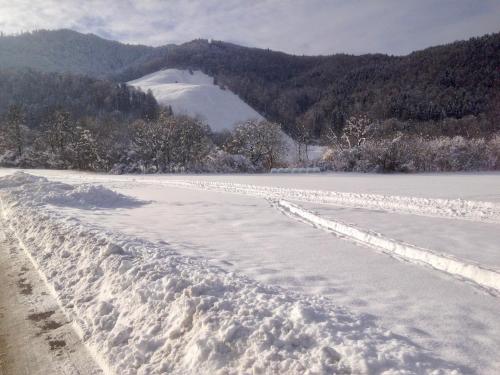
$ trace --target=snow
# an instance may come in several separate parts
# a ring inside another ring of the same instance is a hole
[[[283,198],[291,200],[328,204],[346,207],[357,207],[383,210],[435,217],[443,217],[485,222],[500,223],[500,203],[455,199],[438,199],[381,195],[375,194],[346,193],[330,191],[296,189],[250,185],[222,182],[187,180],[171,180],[164,183],[180,187],[239,194],[272,199],[279,199]]]
[[[319,173],[321,172],[320,168],[316,167],[307,167],[303,168],[273,168],[270,173]]]
[[[281,208],[292,216],[302,219],[318,227],[361,243],[368,246],[373,247],[402,260],[428,265],[437,270],[472,281],[485,288],[492,289],[496,292],[500,292],[500,271],[489,269],[482,265],[476,264],[444,254],[440,254],[428,249],[420,248],[413,245],[392,239],[373,231],[364,230],[341,222],[337,220],[329,220],[319,216],[297,205],[291,203],[281,199],[277,204]]]
[[[29,191],[29,199],[38,204],[43,204],[47,203],[52,205],[78,208],[83,209],[95,209],[133,207],[147,203],[107,189],[100,185],[84,184],[75,186],[59,182],[53,182],[50,190],[44,189],[33,189]],[[13,188],[29,184],[33,188],[46,181],[44,177],[38,177],[27,174],[19,173],[11,176],[4,181],[3,187]]]
[[[238,123],[253,119],[262,120],[262,116],[228,89],[224,90],[214,84],[214,79],[200,71],[193,71],[174,69],[167,69],[152,73],[128,83],[133,86],[140,87],[143,91],[151,90],[158,103],[171,106],[175,114],[185,114],[195,117],[199,117],[207,123],[213,131],[230,130]]]
[[[140,201],[152,203],[130,207],[93,210],[62,206],[44,205],[42,211],[55,210],[65,220],[72,217],[77,224],[96,229],[96,234],[106,230],[122,239],[136,239],[140,243],[146,242],[153,248],[168,248],[180,255],[223,271],[240,275],[272,288],[276,287],[284,293],[322,299],[360,317],[367,324],[383,327],[410,344],[444,362],[432,362],[434,367],[457,367],[460,373],[495,375],[500,372],[498,358],[500,354],[500,299],[464,279],[427,267],[392,257],[344,237],[336,236],[286,215],[264,196],[247,195],[176,186],[168,182],[183,180],[226,183],[281,188],[286,195],[288,190],[319,190],[330,192],[420,198],[434,200],[459,200],[490,203],[500,203],[500,173],[400,175],[336,174],[211,175],[116,176],[68,171],[48,171],[38,170],[29,172],[67,183],[99,184]],[[292,200],[297,204],[328,220],[341,221],[368,231],[376,231],[390,238],[492,268],[500,266],[498,223],[464,219],[452,213],[438,217],[418,212],[397,211],[397,207],[368,206],[363,208]],[[111,241],[119,246],[128,254],[127,248],[118,241]],[[12,173],[3,169],[0,174]]]
[[[265,120],[262,116],[236,95],[228,89],[223,89],[214,84],[214,78],[198,70],[193,71],[176,69],[165,69],[150,74],[127,83],[133,86],[139,87],[144,91],[151,90],[159,104],[171,106],[174,114],[183,114],[199,118],[209,125],[213,131],[232,130],[238,124],[250,120]],[[286,161],[296,162],[298,158],[298,151],[296,143],[287,135],[283,133],[284,140],[287,150],[285,157]],[[308,151],[309,160],[313,161],[320,159],[326,147],[310,145]]]
[[[2,213],[11,229],[46,280],[68,316],[74,321],[83,337],[108,373],[123,374],[188,373],[287,373],[291,374],[350,373],[399,373],[458,374],[453,365],[433,358],[418,346],[381,327],[366,317],[337,306],[331,300],[317,296],[308,296],[261,284],[243,276],[177,253],[167,245],[159,246],[141,239],[105,231],[60,213],[46,204],[40,205],[40,196],[62,194],[68,199],[59,183],[20,173],[0,179]],[[79,206],[81,199],[77,196],[71,207]]]
[[[500,270],[500,260],[498,248],[500,241],[500,232],[497,224],[489,223],[453,220],[440,218],[393,213],[356,208],[342,207],[300,202],[301,206],[325,219],[344,222],[362,228],[366,228],[417,246],[449,254],[464,260],[468,263],[477,263],[491,269]]]

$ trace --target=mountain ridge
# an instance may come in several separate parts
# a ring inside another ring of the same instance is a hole
[[[393,118],[399,121],[416,123],[441,122],[447,119],[459,119],[469,116],[487,118],[489,131],[498,129],[498,124],[493,123],[492,116],[500,101],[500,32],[412,52],[404,56],[392,56],[381,54],[352,55],[340,54],[317,56],[299,56],[259,48],[238,46],[232,43],[199,39],[178,45],[155,47],[122,44],[92,35],[66,30],[34,32],[13,37],[0,37],[0,68],[7,66],[14,57],[6,57],[6,39],[10,41],[11,51],[15,40],[20,40],[18,49],[24,48],[25,64],[33,69],[83,74],[125,82],[168,68],[199,70],[213,77],[218,85],[229,88],[264,117],[281,123],[290,135],[305,128],[316,138],[332,130],[339,131],[349,116],[356,113],[367,113],[372,119],[384,120]],[[29,41],[44,39],[44,58],[35,55],[40,48]],[[16,64],[23,66],[23,60],[16,57]],[[422,128],[417,124],[410,127]]]
[[[15,35],[0,36],[0,68],[14,68],[19,67],[30,68],[46,72],[83,74],[95,76],[101,78],[106,75],[120,70],[134,62],[149,58],[155,54],[156,48],[143,45],[131,45],[102,38],[94,34],[84,34],[68,29],[61,29],[57,30],[43,30]]]

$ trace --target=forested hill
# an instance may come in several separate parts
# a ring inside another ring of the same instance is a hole
[[[21,107],[24,113],[25,124],[32,128],[38,128],[51,118],[55,111],[66,111],[75,119],[89,116],[94,117],[112,116],[123,119],[128,118],[136,118],[151,119],[157,117],[158,105],[154,97],[149,93],[145,93],[131,86],[84,76],[65,73],[45,73],[26,69],[0,69],[0,118],[14,105]]]
[[[263,49],[248,48],[224,42],[197,40],[177,46],[173,45],[157,48],[126,45],[66,30],[37,32],[13,37],[0,37],[0,67],[11,65],[15,55],[16,64],[47,71],[67,71],[107,77],[124,82],[163,68],[180,68],[199,69],[215,77],[218,84],[229,88],[268,119],[279,121],[292,135],[300,129],[309,129],[316,138],[331,129],[340,130],[350,115],[361,112],[374,119],[395,119],[404,122],[403,127],[418,128],[424,123],[474,116],[474,121],[487,131],[495,130],[499,125],[494,119],[500,107],[500,33],[494,34],[419,51],[406,56],[368,55],[295,56]]]
[[[128,45],[104,39],[92,34],[82,34],[71,30],[64,29],[51,31],[43,30],[12,36],[0,36],[0,68],[26,67],[46,72],[64,72],[102,77],[110,74],[114,74],[134,63],[138,63],[146,61],[162,51],[162,49],[138,45]]]
[[[200,69],[216,78],[218,84],[229,88],[266,117],[283,123],[293,135],[297,123],[302,123],[317,136],[330,128],[339,129],[343,126],[347,117],[357,112],[367,113],[371,118],[380,119],[395,118],[402,121],[418,122],[439,121],[449,118],[460,118],[470,115],[476,116],[493,113],[500,107],[500,34],[494,34],[432,48],[399,57],[378,54],[357,56],[339,55],[313,57],[297,56],[266,50],[241,47],[229,43],[200,40],[169,48],[165,56],[153,59],[144,64],[132,66],[116,77],[121,80],[131,79],[165,67]],[[486,127],[496,126],[490,123]]]

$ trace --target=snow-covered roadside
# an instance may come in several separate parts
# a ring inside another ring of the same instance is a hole
[[[297,205],[291,203],[284,200],[277,201],[277,206],[286,212],[322,229],[328,230],[352,240],[376,249],[400,259],[418,264],[428,265],[435,269],[448,273],[448,274],[469,280],[495,292],[496,293],[500,292],[500,272],[480,265],[465,261],[449,255],[440,254],[428,249],[420,248],[416,246],[389,238],[379,233],[373,231],[365,230],[341,222],[337,220],[329,220],[319,216]]]
[[[45,205],[40,197],[58,190],[53,182],[24,174],[17,174],[0,179],[3,215],[53,289],[67,313],[81,329],[87,342],[109,367],[110,372],[128,374],[187,373],[334,373],[453,373],[452,366],[430,357],[409,341],[379,327],[370,319],[336,306],[328,299],[294,294],[281,289],[264,286],[246,278],[176,253],[166,246],[160,247],[139,239],[103,231],[99,228],[83,224],[73,218],[62,216]],[[66,196],[71,187],[66,185]],[[442,371],[432,372],[441,367]]]
[[[178,187],[238,194],[260,197],[277,200],[282,199],[305,202],[336,205],[346,207],[355,207],[426,216],[447,218],[496,223],[500,223],[500,204],[492,202],[487,202],[457,199],[438,199],[398,196],[390,196],[378,194],[371,194],[349,193],[320,190],[311,190],[287,188],[198,180],[168,180],[161,183]]]
[[[33,266],[23,250],[19,247],[18,242],[5,227],[6,222],[0,219],[0,375],[103,375],[102,371],[96,363],[66,317],[59,307],[57,302],[50,294],[39,274]]]

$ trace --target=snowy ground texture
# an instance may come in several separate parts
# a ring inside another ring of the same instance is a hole
[[[500,204],[496,203],[457,199],[436,199],[412,197],[392,196],[372,194],[346,193],[331,191],[296,189],[250,185],[234,183],[207,181],[185,180],[172,180],[165,183],[175,186],[198,189],[247,195],[272,199],[279,199],[284,198],[292,200],[336,205],[346,207],[376,209],[435,217],[442,217],[487,222],[500,223]]]
[[[47,179],[21,174],[0,179],[3,216],[105,370],[117,374],[194,373],[284,373],[423,374],[430,373],[497,374],[500,370],[500,299],[494,286],[473,278],[483,272],[464,275],[449,267],[449,259],[495,273],[500,271],[498,216],[500,174],[388,176],[351,174],[231,176],[115,176],[62,171],[29,171]],[[438,256],[437,263],[429,262],[428,254]],[[1,170],[0,175],[12,174],[10,170]]]
[[[431,250],[419,247],[387,237],[374,231],[364,230],[337,220],[329,220],[319,216],[297,205],[291,203],[281,199],[277,204],[285,213],[323,229],[381,251],[404,261],[417,263],[430,266],[435,269],[477,283],[478,285],[488,289],[493,293],[500,293],[500,270],[490,269],[482,265],[445,254],[441,254]]]
[[[108,373],[124,374],[197,373],[311,373],[373,373],[396,374],[426,373],[433,374],[458,373],[453,366],[433,358],[421,348],[381,327],[370,319],[334,305],[329,299],[291,293],[280,288],[265,286],[242,276],[176,253],[167,246],[158,246],[143,240],[101,230],[59,213],[47,206],[47,201],[57,204],[62,201],[78,207],[97,208],[103,194],[119,208],[138,202],[103,188],[89,189],[85,186],[72,186],[21,173],[0,179],[3,216],[37,267],[44,276],[69,317],[74,320],[82,335]]]

